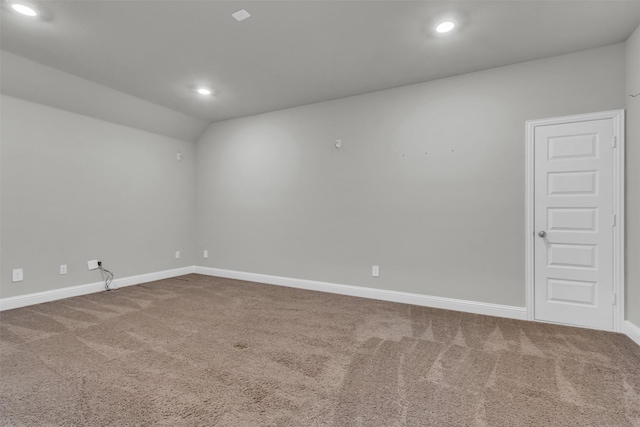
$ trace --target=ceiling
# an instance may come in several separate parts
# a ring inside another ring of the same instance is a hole
[[[1,11],[0,45],[3,50],[199,119],[216,121],[396,87],[625,41],[640,23],[640,1],[478,1],[456,2],[428,1],[118,1],[31,1],[45,13],[42,19],[29,19],[12,12],[5,3]],[[445,18],[454,19],[459,25],[451,34],[436,36],[433,26]],[[199,96],[193,91],[197,85],[211,85],[216,96]],[[239,23],[230,14],[245,8],[252,16]]]

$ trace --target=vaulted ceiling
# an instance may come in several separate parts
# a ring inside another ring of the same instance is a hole
[[[2,6],[0,41],[3,50],[207,122],[221,120],[400,86],[601,46],[624,41],[640,23],[640,1],[267,1],[55,1],[31,2],[41,10],[41,17],[30,19],[13,12],[6,3]],[[458,24],[452,33],[438,36],[433,27],[446,18]],[[214,96],[200,96],[194,91],[200,84],[214,89]],[[247,10],[252,16],[238,23],[231,14],[241,9]]]

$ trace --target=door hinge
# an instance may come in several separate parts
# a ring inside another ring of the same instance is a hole
[[[614,293],[612,295],[612,305],[616,305],[617,303],[617,295],[618,294]]]
[[[617,138],[618,137],[614,136],[612,138],[612,147],[614,147],[615,148],[617,144]]]
[[[614,213],[612,216],[612,226],[616,226],[616,216]]]

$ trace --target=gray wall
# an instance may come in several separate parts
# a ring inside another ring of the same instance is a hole
[[[0,294],[2,298],[101,281],[99,271],[87,271],[86,261],[99,258],[118,278],[194,265],[195,175],[194,144],[122,126],[7,96],[2,96],[0,141],[2,150],[1,165],[1,251],[2,257]],[[12,268],[24,268],[24,282],[11,283]],[[59,264],[68,264],[68,276],[59,276]],[[176,160],[177,150],[185,155],[181,163]],[[182,250],[182,258],[178,260],[173,256],[176,250]]]
[[[633,98],[627,95],[640,93],[640,26],[626,42],[626,172],[627,176],[626,185],[626,318],[640,327],[640,96]]]
[[[209,122],[149,102],[133,96],[19,56],[0,49],[1,64],[0,89],[3,94],[96,118],[185,141],[196,142],[208,126]]]
[[[254,272],[520,306],[524,306],[524,122],[529,119],[622,108],[627,100],[627,247],[628,253],[627,318],[640,325],[640,223],[640,150],[638,101],[625,95],[638,92],[640,38],[638,30],[627,43],[380,92],[213,124],[196,147],[189,143],[2,95],[0,142],[1,298],[99,281],[99,273],[86,270],[86,260],[100,258],[119,278],[196,264]],[[11,283],[11,268],[25,268],[25,282]],[[373,263],[381,266],[381,277],[375,280],[369,273]],[[69,275],[60,277],[57,266],[68,263]],[[201,259],[202,248],[211,251],[209,260]],[[340,152],[333,147],[337,138],[344,140]],[[185,155],[181,163],[174,158],[178,149]],[[183,251],[181,260],[174,259],[175,249]]]
[[[525,120],[625,108],[625,45],[617,45],[333,101],[212,124],[197,144],[197,250],[208,249],[211,257],[197,264],[229,269],[518,306],[525,306],[524,271],[524,148]],[[380,278],[371,278],[371,265],[380,265]],[[339,152],[334,147],[336,138],[344,142]]]

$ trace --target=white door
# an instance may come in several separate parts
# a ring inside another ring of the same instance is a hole
[[[614,174],[614,124],[612,118],[536,126],[534,133],[534,311],[535,319],[606,330],[613,330],[613,306],[615,302],[613,280]]]

